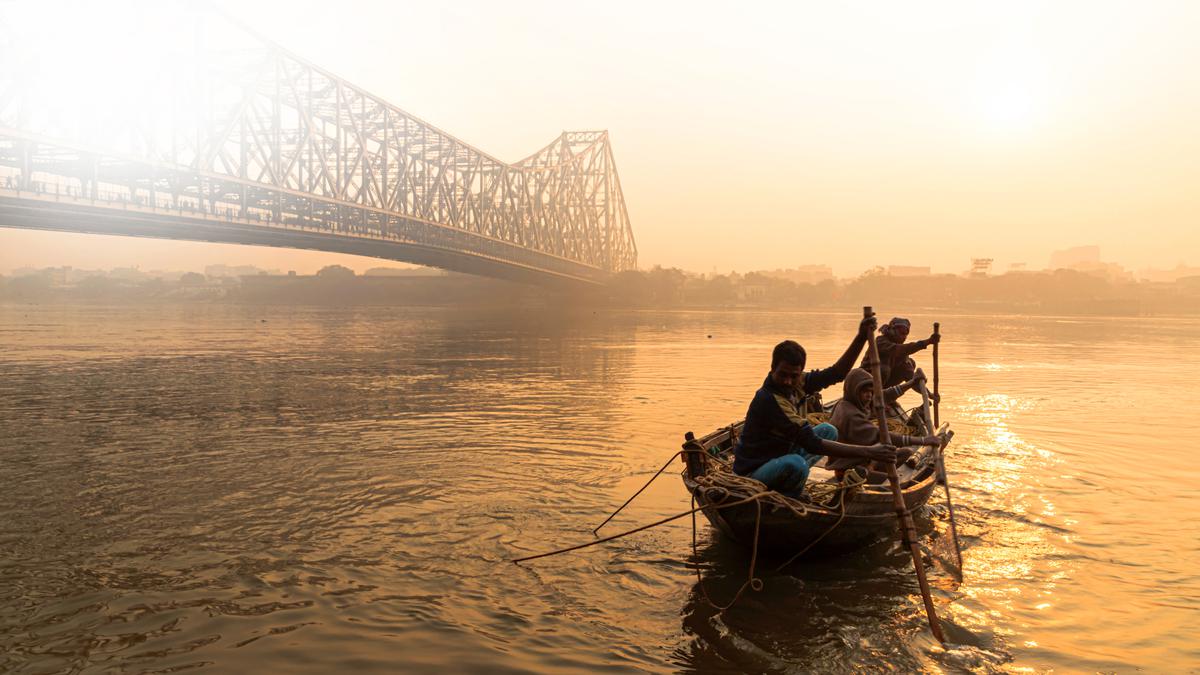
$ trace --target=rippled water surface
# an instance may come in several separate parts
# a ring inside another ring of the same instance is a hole
[[[953,645],[943,650],[929,636],[907,556],[889,541],[844,558],[759,570],[766,587],[719,614],[702,599],[727,600],[745,579],[749,555],[700,523],[696,558],[688,519],[578,552],[514,566],[510,558],[579,543],[678,448],[684,431],[706,432],[740,418],[769,366],[770,346],[788,336],[803,342],[815,367],[831,364],[853,335],[855,313],[467,313],[446,309],[249,308],[224,306],[96,307],[6,305],[0,316],[0,672],[161,672],[203,665],[215,671],[776,672],[817,670],[1184,671],[1200,667],[1200,468],[1193,445],[1200,429],[1200,321],[1179,319],[1116,320],[942,315],[942,416],[958,430],[948,462],[967,564],[962,586],[932,569],[937,603]],[[602,532],[614,532],[688,510],[686,494],[674,468]],[[918,518],[921,529],[947,529],[941,492]],[[913,314],[916,335],[936,317]]]

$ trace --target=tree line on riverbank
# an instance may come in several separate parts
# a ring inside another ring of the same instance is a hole
[[[643,307],[753,307],[771,308],[840,307],[870,304],[977,311],[1001,310],[1010,312],[1044,314],[1103,314],[1124,315],[1200,313],[1200,277],[1186,277],[1171,283],[1113,280],[1100,275],[1065,269],[1037,272],[1025,271],[983,276],[957,275],[891,276],[878,267],[850,280],[827,280],[816,283],[798,283],[760,273],[700,276],[677,269],[659,268],[619,274],[612,282],[613,296]]]
[[[662,309],[709,309],[726,308],[769,309],[841,308],[869,304],[972,311],[997,311],[1038,314],[1152,315],[1173,314],[1200,314],[1200,276],[1185,277],[1170,283],[1118,280],[1078,271],[1017,272],[985,276],[938,275],[894,277],[877,268],[853,279],[800,283],[760,273],[703,276],[668,267],[616,274],[607,287],[588,289],[542,288],[458,274],[434,274],[401,276],[359,275],[341,266],[328,266],[315,275],[246,275],[238,277],[213,277],[193,272],[149,278],[99,273],[71,276],[58,267],[11,277],[0,276],[0,302],[82,301],[87,302],[192,301],[276,304],[466,305]]]

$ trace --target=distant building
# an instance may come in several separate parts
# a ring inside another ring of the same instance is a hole
[[[69,277],[72,267],[54,267],[44,269],[43,274],[49,280],[51,287],[60,287],[68,285]]]
[[[1082,246],[1053,252],[1051,256],[1050,263],[1050,270],[1068,269],[1107,279],[1111,281],[1133,281],[1134,275],[1117,263],[1108,263],[1100,261],[1100,246]]]
[[[1073,269],[1095,276],[1098,276],[1113,281],[1134,281],[1134,274],[1119,264],[1115,263],[1111,263],[1099,262],[1100,263],[1076,265]]]
[[[1146,268],[1138,271],[1137,278],[1146,281],[1162,283],[1174,283],[1183,278],[1193,276],[1200,276],[1200,267],[1190,267],[1180,262],[1175,268],[1167,270],[1163,270],[1151,268]]]
[[[90,270],[67,267],[67,272],[66,281],[68,285],[75,285],[87,279],[95,277],[103,277],[107,274],[101,270]]]
[[[107,278],[128,281],[142,281],[149,278],[149,276],[135,267],[120,267],[111,269],[108,273]]]
[[[205,267],[205,275],[210,278],[215,278],[228,277],[235,278],[245,276],[253,276],[261,274],[279,274],[279,270],[263,270],[255,266],[251,265],[230,266],[222,264],[210,265]]]
[[[156,270],[151,270],[146,273],[149,278],[175,282],[179,281],[184,273],[182,271],[154,269]]]
[[[931,275],[931,268],[927,266],[892,265],[887,268],[887,275],[895,277],[922,277]]]
[[[986,276],[990,273],[993,262],[994,262],[992,258],[973,258],[971,261],[971,265],[970,274],[973,276]]]
[[[796,268],[771,270],[759,272],[764,276],[776,279],[784,280],[799,284],[814,284],[834,279],[832,267],[825,265],[804,265]]]
[[[1100,246],[1080,246],[1056,251],[1051,254],[1049,269],[1080,269],[1087,266],[1100,264]]]
[[[739,301],[748,301],[761,300],[766,296],[767,288],[760,284],[739,284],[736,289],[737,297]]]

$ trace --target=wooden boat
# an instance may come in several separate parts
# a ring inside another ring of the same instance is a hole
[[[773,492],[769,493],[770,498],[734,505],[765,489],[761,483],[742,477],[732,480],[713,472],[732,473],[733,448],[742,429],[744,420],[696,439],[689,431],[685,438],[683,459],[686,465],[682,476],[685,485],[710,522],[725,535],[749,548],[754,546],[756,529],[759,551],[779,555],[794,555],[806,549],[823,554],[843,552],[862,547],[884,538],[897,536],[897,517],[889,484],[865,485],[845,493],[845,499],[835,499],[829,504],[810,499],[811,494],[834,493],[840,484],[822,461],[813,467],[804,496],[795,500]],[[898,471],[905,505],[911,511],[927,504],[937,483],[936,448],[922,447]],[[907,426],[907,432],[924,434],[929,427],[918,408],[906,413],[895,409],[898,417],[889,419],[889,425],[896,430]],[[826,421],[832,410],[832,403],[808,416],[811,423]],[[952,437],[944,423],[938,431]]]

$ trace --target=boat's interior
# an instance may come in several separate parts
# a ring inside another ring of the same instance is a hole
[[[733,448],[741,431],[744,421],[738,421],[694,441],[710,455],[731,463],[733,457]],[[913,447],[914,453],[903,465],[897,467],[897,473],[902,486],[909,485],[927,478],[933,470],[936,459],[936,449],[928,446]],[[888,424],[890,432],[911,435],[926,435],[933,425],[925,419],[922,407],[905,410],[894,404],[888,409]],[[811,405],[807,417],[811,424],[827,423],[837,400],[824,405]],[[836,482],[837,478],[832,470],[826,468],[827,457],[812,467],[808,482]],[[888,491],[886,483],[863,486],[867,490]],[[872,482],[880,480],[880,476],[873,474]],[[711,470],[717,468],[714,463],[705,469]],[[943,424],[942,432],[947,425]]]

